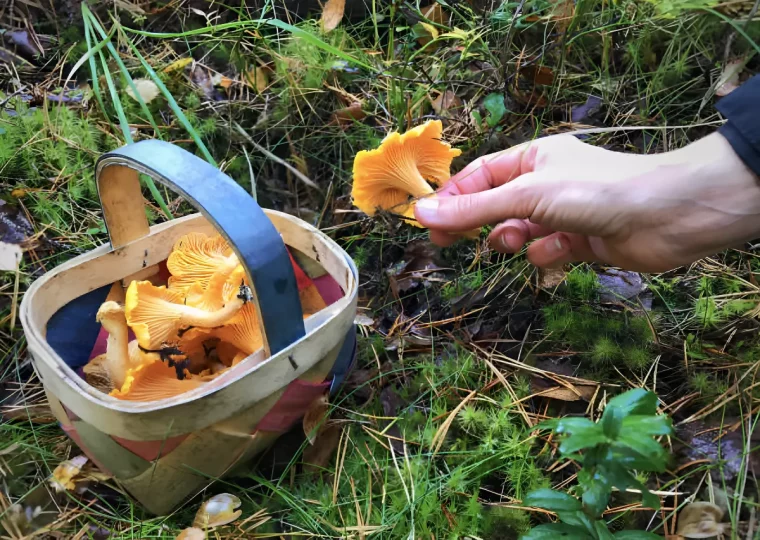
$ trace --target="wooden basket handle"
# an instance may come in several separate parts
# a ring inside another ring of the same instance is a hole
[[[256,308],[263,327],[265,353],[276,354],[304,336],[305,332],[296,279],[287,249],[278,231],[252,197],[228,176],[201,159],[177,146],[158,140],[147,140],[125,146],[102,155],[96,163],[96,180],[105,222],[112,246],[115,250],[150,233],[139,181],[139,173],[145,174],[181,195],[213,224],[238,256],[255,291]]]

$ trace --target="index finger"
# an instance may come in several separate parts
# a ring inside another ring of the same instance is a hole
[[[492,189],[500,186],[524,174],[533,170],[537,148],[533,140],[514,147],[478,158],[450,179],[438,192],[439,196],[452,196],[476,193]]]

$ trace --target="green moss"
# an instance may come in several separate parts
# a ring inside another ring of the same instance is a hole
[[[591,358],[594,363],[601,364],[614,362],[622,357],[622,352],[619,346],[611,339],[609,337],[603,336],[595,341],[591,353]]]
[[[591,301],[595,299],[598,291],[598,280],[594,271],[584,266],[577,266],[567,274],[565,281],[569,295],[574,301]]]

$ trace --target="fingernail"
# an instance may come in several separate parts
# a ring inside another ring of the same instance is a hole
[[[555,237],[554,242],[553,242],[556,252],[561,252],[563,251],[563,247],[561,242],[559,238],[557,237]]]
[[[438,210],[439,202],[436,198],[431,197],[429,198],[424,198],[417,201],[416,206],[416,211],[419,217],[426,218],[431,218],[435,216]]]
[[[513,252],[520,251],[518,250],[522,247],[521,243],[522,237],[519,231],[514,228],[507,228],[500,236],[500,241],[506,250]]]

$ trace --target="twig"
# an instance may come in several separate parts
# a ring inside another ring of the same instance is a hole
[[[269,158],[281,165],[285,167],[308,186],[320,191],[322,191],[317,184],[286,161],[272,153],[272,152],[255,142],[252,137],[246,133],[240,125],[234,122],[235,129],[255,148]]]

